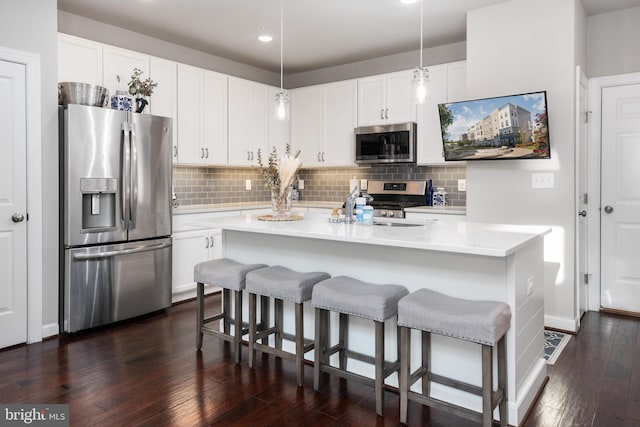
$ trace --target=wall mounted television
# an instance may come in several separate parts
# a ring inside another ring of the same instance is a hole
[[[550,146],[547,113],[546,91],[528,93],[438,104],[445,161],[494,160],[521,159],[550,159]]]

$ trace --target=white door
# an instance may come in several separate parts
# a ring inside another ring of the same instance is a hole
[[[601,303],[603,308],[640,313],[640,234],[640,84],[603,88],[602,92],[601,227]]]
[[[588,220],[587,213],[588,193],[587,189],[588,175],[588,164],[587,125],[588,121],[587,100],[588,80],[579,65],[576,69],[576,89],[577,103],[576,114],[577,154],[576,158],[577,188],[576,196],[577,218],[576,260],[578,312],[578,320],[587,310],[587,302],[588,261]]]
[[[0,332],[0,348],[20,343],[27,342],[27,276],[26,257],[27,253],[26,188],[26,105],[25,101],[26,85],[26,67],[22,64],[0,61],[0,100],[0,127],[3,131],[0,137],[0,273]]]

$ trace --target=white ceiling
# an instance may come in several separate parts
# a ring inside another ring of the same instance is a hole
[[[64,11],[246,64],[276,72],[280,72],[280,0],[58,0],[58,8]],[[282,0],[284,12],[284,73],[289,74],[374,58],[418,49],[420,44],[420,3],[403,5],[397,0]],[[424,0],[424,48],[466,40],[466,11],[510,0]],[[582,0],[587,16],[640,6],[640,0]],[[261,27],[275,38],[271,43],[266,44],[256,41]]]

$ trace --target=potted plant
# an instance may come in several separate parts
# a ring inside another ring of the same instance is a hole
[[[128,84],[128,93],[136,98],[136,113],[142,113],[144,109],[149,102],[147,98],[151,96],[158,84],[150,78],[142,79],[143,71],[135,67],[130,81]]]

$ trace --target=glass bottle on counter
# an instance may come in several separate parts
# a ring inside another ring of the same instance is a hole
[[[433,202],[433,188],[432,181],[433,180],[429,179],[428,183],[426,199],[427,206],[432,206]]]

